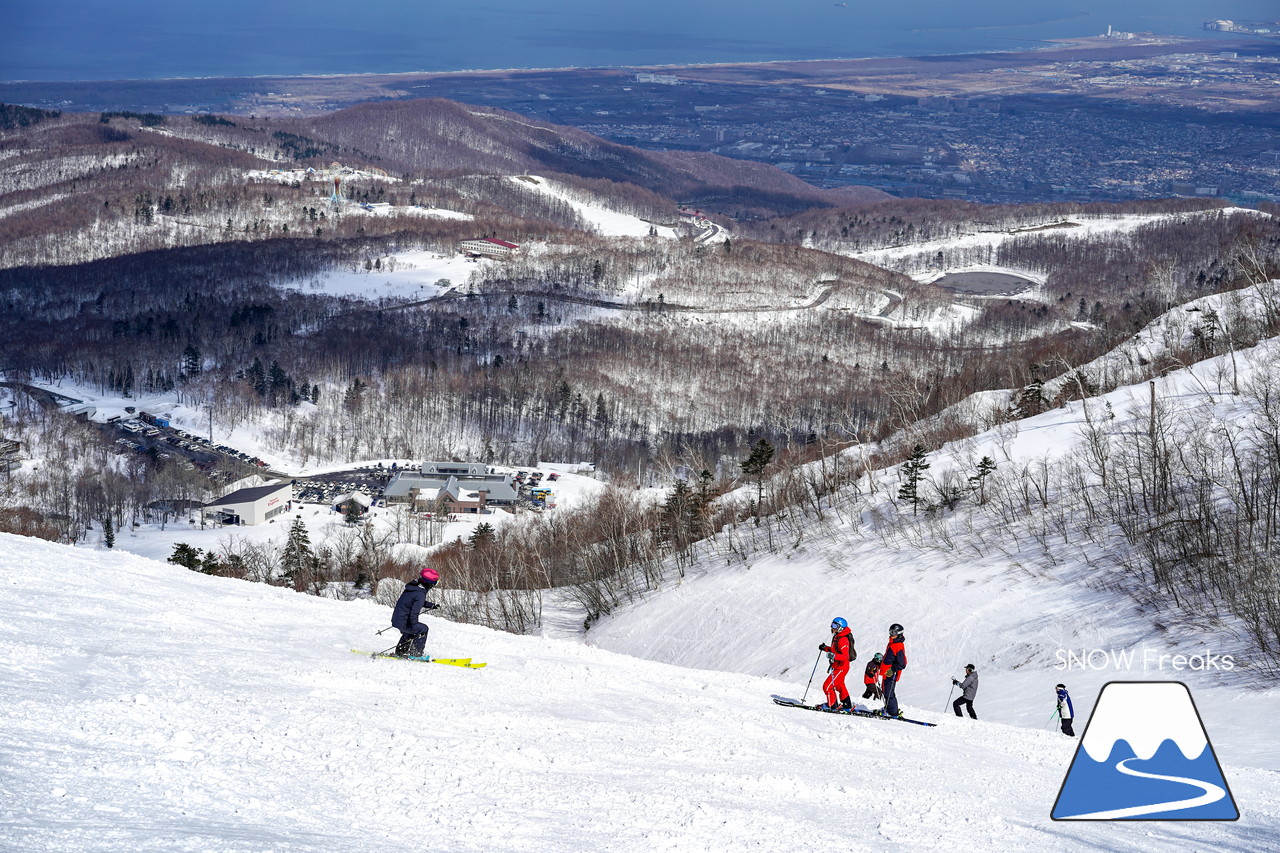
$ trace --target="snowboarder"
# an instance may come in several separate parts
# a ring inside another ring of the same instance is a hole
[[[1073,705],[1065,684],[1056,684],[1057,712],[1060,720],[1062,732],[1067,736],[1075,737],[1072,725],[1074,714]]]
[[[977,719],[973,704],[978,686],[978,678],[974,664],[968,664],[965,668],[965,678],[961,681],[952,678],[953,685],[961,687],[963,694],[954,701],[953,706],[956,716],[960,717],[962,706],[967,706],[967,711],[970,718]]]
[[[426,600],[427,593],[435,586],[439,578],[438,572],[431,568],[423,568],[418,579],[406,585],[395,606],[391,625],[401,632],[401,637],[395,648],[394,654],[399,657],[422,657],[428,633],[428,626],[418,621],[421,610],[435,610],[439,605]]]
[[[883,694],[880,684],[879,671],[883,655],[877,652],[864,670],[864,682],[865,688],[862,699],[883,699]]]
[[[903,633],[904,629],[901,624],[895,623],[889,627],[889,641],[883,656],[880,668],[881,686],[885,703],[882,712],[885,716],[900,717],[901,715],[896,696],[896,684],[902,671],[907,665]]]
[[[825,710],[852,710],[851,697],[845,683],[852,660],[856,659],[852,634],[844,618],[838,617],[831,622],[832,639],[830,644],[820,644],[819,650],[828,654],[830,672],[822,687],[828,701],[821,708]]]

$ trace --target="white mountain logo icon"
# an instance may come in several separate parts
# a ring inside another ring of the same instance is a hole
[[[1103,687],[1051,814],[1053,820],[1236,820],[1240,816],[1188,688],[1182,682],[1110,682]]]

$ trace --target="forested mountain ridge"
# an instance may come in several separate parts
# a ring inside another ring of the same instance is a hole
[[[841,190],[822,190],[771,166],[693,152],[653,152],[621,145],[578,129],[552,124],[491,107],[477,107],[440,99],[363,104],[299,123],[319,138],[369,151],[384,169],[441,176],[456,174],[550,173],[629,184],[678,200],[740,218],[743,214],[774,215],[817,207],[847,206],[856,202],[886,200],[888,194],[857,186]],[[370,128],[377,128],[377,138],[370,140]],[[599,184],[591,187],[604,196]]]
[[[553,176],[648,215],[673,222],[678,202],[733,214],[763,216],[886,197],[877,191],[822,191],[772,167],[701,154],[657,154],[628,148],[574,129],[548,125],[497,110],[433,99],[353,107],[313,120],[227,118],[205,115],[179,117],[125,112],[79,115],[27,110],[0,130],[0,151],[5,167],[0,183],[0,266],[71,263],[158,248],[282,237],[336,239],[413,232],[451,241],[476,233],[524,231],[512,218],[541,220],[535,232],[551,223],[579,225],[568,212],[550,203],[522,208],[505,186],[477,179],[532,171]],[[392,209],[374,221],[367,217],[333,218],[323,205],[333,188],[326,180],[262,179],[259,171],[326,170],[338,163],[350,177],[343,192],[354,201],[391,202]],[[424,222],[413,207],[433,207],[480,218],[470,230],[460,229],[456,220]]]

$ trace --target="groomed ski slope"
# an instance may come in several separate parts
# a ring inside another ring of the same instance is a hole
[[[1143,603],[1124,588],[1141,592],[1140,582],[1123,574],[1116,560],[1073,529],[1046,539],[1054,560],[1024,531],[1010,531],[965,503],[947,517],[946,535],[927,527],[882,541],[867,516],[895,494],[900,483],[897,467],[877,473],[878,493],[843,504],[843,521],[829,508],[826,526],[813,525],[793,542],[779,536],[775,553],[758,553],[745,565],[735,557],[701,557],[683,578],[602,619],[587,636],[591,645],[660,662],[761,676],[807,678],[832,617],[846,618],[856,638],[860,666],[885,646],[889,623],[904,624],[909,664],[897,691],[908,716],[921,708],[938,714],[949,707],[951,679],[962,677],[965,663],[977,665],[980,683],[975,705],[981,720],[1037,730],[1052,729],[1056,682],[1070,687],[1080,734],[1102,687],[1111,680],[1182,681],[1190,690],[1223,764],[1271,769],[1280,767],[1280,690],[1258,673],[1265,668],[1239,620],[1226,614],[1200,615]],[[1256,347],[1202,361],[1155,380],[1156,395],[1172,420],[1187,427],[1180,441],[1209,441],[1217,427],[1251,418],[1255,400],[1230,393],[1237,372],[1241,388],[1280,370],[1280,339],[1267,339]],[[958,467],[966,476],[984,455],[1012,473],[1044,464],[1052,468],[1081,449],[1086,421],[1082,402],[1077,402],[947,445],[929,455],[931,478]],[[1144,383],[1120,388],[1089,401],[1091,416],[1116,438],[1146,430],[1149,418],[1149,387]]]
[[[0,534],[0,792],[0,851],[401,851],[1040,850],[1259,850],[1280,848],[1280,773],[1223,764],[1243,817],[1238,823],[1054,824],[1047,818],[1076,743],[1054,733],[946,716],[906,703],[907,713],[939,722],[937,729],[808,713],[773,705],[770,695],[801,693],[809,666],[778,679],[672,666],[604,651],[569,640],[512,636],[432,618],[431,652],[489,661],[482,671],[366,659],[348,649],[387,647],[388,609],[369,603],[341,603],[240,581],[208,577],[132,555],[72,548]],[[731,603],[764,621],[754,598]],[[1259,732],[1271,732],[1273,718],[1258,718]]]

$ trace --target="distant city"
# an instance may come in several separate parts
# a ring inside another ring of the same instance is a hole
[[[650,150],[694,150],[768,163],[823,188],[862,184],[904,197],[953,198],[985,203],[1044,201],[1114,201],[1175,196],[1224,198],[1244,204],[1280,200],[1280,24],[1244,24],[1221,19],[1203,23],[1216,37],[1199,41],[1114,30],[1039,51],[908,58],[564,70],[92,83],[0,83],[0,101],[75,111],[126,109],[174,114],[315,115],[364,101],[435,97],[502,108]]]
[[[1014,202],[1040,199],[1115,200],[1177,196],[1228,197],[1241,201],[1280,200],[1280,136],[1274,126],[1254,126],[1235,118],[1205,116],[1191,122],[1185,114],[1092,103],[1063,104],[1029,97],[979,100],[938,96],[910,100],[880,96],[816,95],[787,99],[800,93],[783,89],[763,98],[755,116],[743,108],[706,110],[694,121],[682,122],[658,109],[634,116],[615,109],[607,116],[557,111],[553,119],[636,147],[710,151],[732,157],[767,162],[819,186],[866,185],[901,196],[958,198],[978,202]]]
[[[1274,93],[1280,81],[1280,51],[1195,51],[1126,56],[1120,48],[1116,56],[984,69],[958,81],[942,76],[886,77],[834,84],[748,85],[716,81],[703,70],[642,71],[629,78],[557,78],[555,99],[533,93],[549,81],[432,81],[423,92],[507,108],[641,148],[695,150],[769,163],[819,186],[864,185],[907,197],[955,198],[987,203],[1051,200],[1106,201],[1178,196],[1226,198],[1242,203],[1280,200],[1280,120]]]

